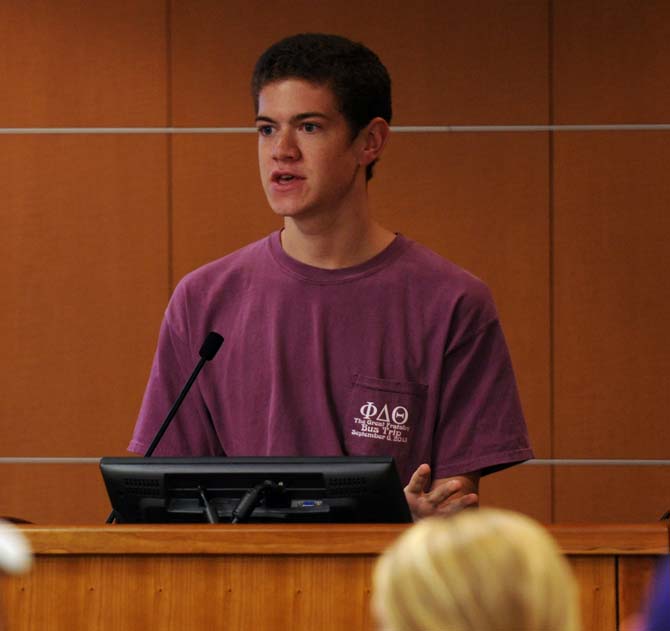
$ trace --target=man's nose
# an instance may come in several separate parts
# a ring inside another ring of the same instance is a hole
[[[291,130],[287,130],[276,133],[275,142],[273,146],[272,157],[276,160],[295,160],[301,155],[294,136]]]

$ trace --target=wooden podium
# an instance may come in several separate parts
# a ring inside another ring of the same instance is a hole
[[[248,630],[261,631],[354,631],[375,629],[369,610],[371,572],[376,556],[408,526],[366,525],[248,525],[47,527],[27,526],[22,528],[37,555],[34,570],[26,576],[2,579],[0,597],[5,609],[9,631],[150,631]],[[658,555],[668,553],[668,532],[662,523],[643,525],[556,525],[548,527],[570,560],[580,583],[585,630],[616,631],[618,622],[637,610]]]

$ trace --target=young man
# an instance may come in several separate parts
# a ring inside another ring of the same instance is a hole
[[[258,132],[259,173],[271,209],[283,218],[284,229],[191,273],[178,284],[166,312],[151,375],[130,449],[143,454],[188,374],[207,331],[216,330],[227,338],[221,353],[200,377],[156,453],[166,455],[394,455],[414,518],[454,512],[477,504],[479,476],[532,457],[507,348],[489,292],[481,281],[416,243],[379,225],[369,214],[367,183],[388,139],[391,116],[390,77],[377,56],[366,47],[337,36],[306,34],[283,39],[265,52],[256,64],[252,84]]]

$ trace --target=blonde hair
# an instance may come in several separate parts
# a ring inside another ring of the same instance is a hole
[[[551,536],[540,524],[521,514],[495,509],[468,510],[451,517],[425,519],[409,529],[380,557],[375,568],[373,606],[386,631],[576,631],[580,629],[577,586],[569,565]]]
[[[12,574],[20,574],[26,572],[30,569],[32,562],[32,555],[30,547],[24,535],[15,527],[10,523],[0,519],[0,573],[5,572]]]

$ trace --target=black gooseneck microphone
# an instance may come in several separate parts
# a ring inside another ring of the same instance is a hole
[[[199,351],[200,359],[194,370],[169,411],[166,417],[145,454],[145,458],[152,455],[177,412],[198,375],[206,362],[212,360],[215,356],[223,343],[224,339],[219,333],[213,331],[208,333]],[[112,523],[115,519],[115,513],[113,510],[108,517],[106,523]]]
[[[193,372],[168,413],[162,425],[155,436],[144,457],[149,457],[152,455],[182,403],[186,395],[206,362],[212,360],[223,343],[224,339],[220,334],[212,331],[206,337],[199,351],[200,359]]]

